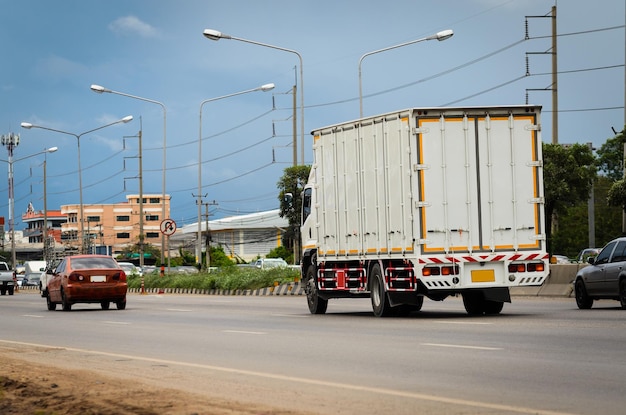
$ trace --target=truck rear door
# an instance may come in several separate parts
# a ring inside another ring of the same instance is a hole
[[[542,199],[541,143],[536,132],[538,114],[531,112],[514,113],[510,110],[488,111],[483,109],[472,112],[457,110],[437,112],[433,110],[426,115],[416,115],[419,225],[423,252],[436,253],[466,253],[540,249],[543,230],[540,226],[541,203]]]

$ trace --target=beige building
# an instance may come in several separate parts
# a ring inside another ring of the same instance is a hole
[[[135,244],[139,241],[140,227],[140,205],[139,194],[125,196],[128,201],[114,204],[83,204],[85,246],[89,248],[88,252],[98,252],[114,254],[119,253],[126,246]],[[162,235],[160,225],[163,220],[170,218],[170,196],[166,194],[165,209],[165,218],[163,214],[162,194],[143,194],[143,232],[145,236],[144,242],[155,246],[163,252]],[[67,222],[62,224],[61,239],[66,248],[80,248],[80,224],[79,220],[80,212],[80,204],[61,205],[61,213],[67,217]]]

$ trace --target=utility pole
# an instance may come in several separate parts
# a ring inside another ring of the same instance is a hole
[[[14,196],[13,163],[13,149],[19,145],[20,134],[9,133],[8,135],[2,135],[1,140],[2,145],[6,146],[8,153],[8,165],[9,169],[8,174],[9,209],[9,229],[11,237],[12,266],[15,271],[16,267],[16,249],[15,245],[14,216],[14,202],[15,204]]]
[[[205,207],[205,227],[206,231],[205,238],[206,254],[205,261],[205,268],[208,273],[210,266],[210,243],[211,239],[210,237],[209,218],[210,214],[209,213],[209,206],[219,205],[214,199],[212,202],[208,202],[202,203]]]
[[[552,115],[552,144],[558,144],[558,79],[557,72],[558,74],[557,63],[557,28],[556,5],[552,7],[552,74]]]
[[[143,270],[144,266],[144,256],[145,248],[144,244],[145,240],[144,229],[144,214],[143,203],[144,199],[143,194],[143,172],[142,151],[143,153],[142,144],[142,119],[140,116],[140,130],[136,136],[124,136],[124,138],[130,138],[134,137],[138,138],[138,169],[139,191],[139,234],[138,238],[139,258],[139,265]]]
[[[196,194],[198,195],[192,193],[192,195],[196,200],[196,204],[198,207],[198,228],[196,246],[196,263],[199,269],[199,270],[203,268],[202,253],[201,249],[202,245],[202,241],[201,216],[202,218],[201,212],[201,208],[203,204],[202,199],[209,194]]]
[[[556,6],[553,6],[549,15],[541,16],[526,16],[526,19],[531,18],[552,18],[552,46],[548,52],[527,52],[527,69],[526,76],[530,75],[528,60],[528,55],[533,54],[550,54],[552,59],[552,82],[550,87],[542,89],[526,89],[526,92],[531,91],[539,91],[552,90],[552,144],[558,144],[558,78],[557,55],[557,17]],[[530,39],[528,32],[528,21],[526,21],[526,39]],[[528,105],[528,97],[526,100]]]

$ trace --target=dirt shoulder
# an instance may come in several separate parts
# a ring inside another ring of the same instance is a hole
[[[301,414],[306,413],[283,409],[217,398],[208,394],[190,393],[176,388],[160,387],[153,382],[142,382],[139,373],[116,376],[107,376],[99,370],[84,370],[72,368],[63,368],[51,363],[45,364],[39,361],[35,362],[22,357],[23,350],[1,346],[0,351],[0,413],[5,415],[14,414],[53,415],[70,414],[99,415],[122,415],[129,414],[150,415],[154,414],[199,415],[209,414],[221,415],[270,414],[274,415]]]

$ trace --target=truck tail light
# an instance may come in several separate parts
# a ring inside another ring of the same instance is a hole
[[[519,263],[512,263],[508,265],[508,270],[510,273],[533,272],[543,272],[545,269],[545,265],[543,261],[539,262]]]
[[[508,271],[511,272],[526,272],[526,265],[523,263],[510,263],[508,267]]]
[[[442,276],[443,275],[458,275],[459,273],[459,267],[456,265],[452,265],[454,266],[443,266],[441,269]]]
[[[440,275],[440,271],[438,267],[425,267],[423,268],[422,269],[422,276],[433,276]]]
[[[422,276],[434,276],[445,275],[443,276],[452,275],[458,275],[460,271],[458,265],[445,265],[443,266],[429,266],[422,268]]]

